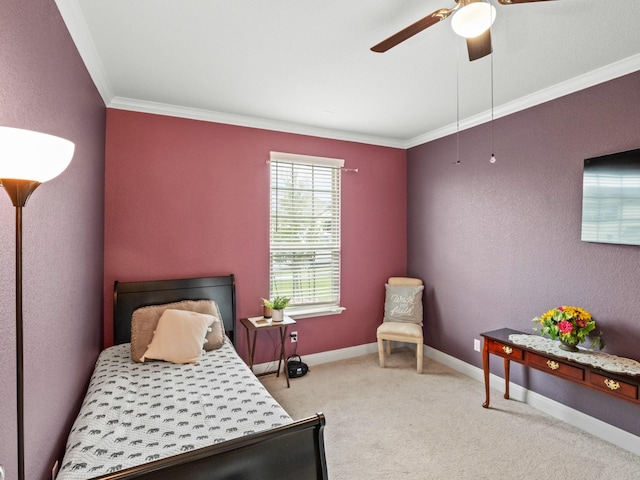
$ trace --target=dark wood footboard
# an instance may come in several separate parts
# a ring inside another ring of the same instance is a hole
[[[325,422],[324,414],[320,414],[274,429],[242,437],[218,444],[124,470],[105,476],[97,477],[93,480],[157,480],[161,479],[200,480],[296,480],[328,480],[323,433]]]

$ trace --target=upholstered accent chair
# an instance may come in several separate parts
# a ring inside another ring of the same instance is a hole
[[[398,277],[390,277],[386,286],[385,307],[383,323],[377,328],[377,338],[380,367],[385,368],[385,348],[384,341],[386,341],[386,354],[391,355],[391,341],[416,344],[417,371],[420,375],[423,370],[423,315],[422,298],[424,287],[422,280],[416,278]]]

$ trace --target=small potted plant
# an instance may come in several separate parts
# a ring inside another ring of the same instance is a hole
[[[271,319],[272,317],[273,303],[272,301],[268,299],[262,298],[263,306],[263,317],[266,319]]]
[[[277,296],[272,299],[267,299],[263,298],[263,315],[266,319],[271,317],[273,322],[279,322],[283,321],[283,310],[289,305],[290,299],[286,297],[282,296]]]

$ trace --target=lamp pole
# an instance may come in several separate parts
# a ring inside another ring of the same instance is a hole
[[[15,277],[16,283],[15,291],[16,299],[16,378],[17,416],[17,434],[18,480],[24,480],[25,476],[24,467],[24,379],[23,356],[23,313],[22,290],[22,210],[32,192],[39,186],[39,182],[26,180],[2,179],[1,182],[9,196],[16,210],[16,256],[15,261],[16,273]]]
[[[23,361],[23,330],[22,307],[22,206],[16,206],[16,361],[17,383],[17,435],[18,447],[17,451],[18,457],[18,480],[24,479],[24,386]]]

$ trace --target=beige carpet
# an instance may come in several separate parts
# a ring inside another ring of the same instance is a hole
[[[492,390],[492,409],[483,409],[484,388],[482,384],[426,357],[424,375],[416,374],[413,352],[407,348],[394,351],[385,369],[378,368],[377,355],[368,355],[343,361],[316,366],[304,377],[291,380],[291,388],[287,389],[284,377],[266,376],[261,379],[272,394],[294,418],[299,419],[320,411],[326,415],[325,441],[329,476],[333,480],[410,479],[526,479],[545,480],[640,479],[640,457],[553,418],[523,403],[503,399],[500,391]]]

